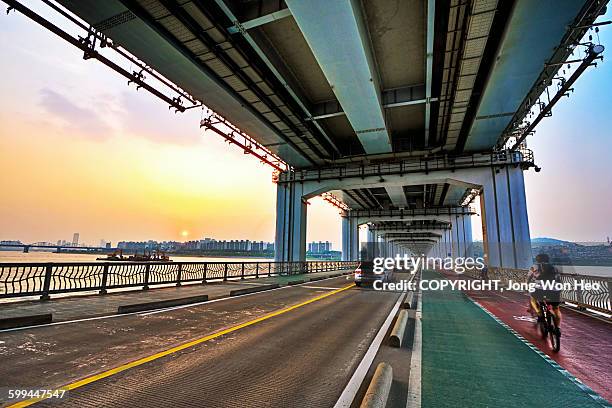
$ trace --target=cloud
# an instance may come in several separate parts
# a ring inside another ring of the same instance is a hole
[[[48,88],[43,88],[39,92],[41,98],[40,104],[46,112],[59,119],[64,123],[65,130],[69,131],[77,135],[99,141],[107,140],[114,132],[112,128],[100,117],[96,110],[81,107],[75,104],[62,94]]]
[[[121,96],[121,120],[124,131],[157,143],[181,145],[193,145],[201,141],[203,131],[199,129],[199,111],[195,109],[182,113],[175,113],[173,109],[169,110],[164,102],[142,90],[138,92],[123,92]]]

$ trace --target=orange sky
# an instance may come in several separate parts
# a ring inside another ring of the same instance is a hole
[[[96,244],[101,239],[111,240],[128,239],[182,240],[181,231],[189,231],[188,239],[198,239],[209,236],[225,239],[241,239],[274,240],[275,185],[271,181],[271,169],[223,142],[215,134],[205,135],[194,126],[193,134],[202,138],[189,145],[166,144],[149,141],[131,133],[119,131],[103,140],[93,140],[83,137],[72,130],[43,123],[43,117],[20,121],[11,120],[9,115],[3,113],[0,117],[0,186],[3,192],[0,204],[0,239],[20,239],[25,241],[69,239],[73,232],[80,232],[83,240]],[[340,226],[338,212],[326,203],[315,200],[310,207],[309,239],[333,239],[337,245]]]
[[[179,240],[208,238],[274,241],[276,187],[272,182],[272,169],[224,142],[218,135],[205,133],[198,128],[201,112],[194,110],[180,115],[169,111],[163,102],[142,90],[127,86],[127,80],[95,61],[83,61],[79,52],[18,14],[11,13],[10,17],[3,17],[0,29],[0,52],[4,56],[0,69],[0,201],[0,239],[18,239],[24,242],[70,240],[74,232],[80,232],[82,241],[97,244],[101,240]],[[331,240],[335,249],[340,249],[340,218],[337,209],[317,198],[309,207],[308,240]],[[189,231],[187,238],[181,235],[181,231]]]

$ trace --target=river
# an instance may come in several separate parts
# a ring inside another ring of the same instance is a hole
[[[0,251],[0,263],[26,263],[49,262],[102,262],[95,259],[98,257],[105,257],[101,254],[85,254],[63,253],[57,253],[31,250],[28,254],[20,251]],[[180,256],[170,255],[173,261],[190,262],[267,262],[274,260],[270,258],[242,257],[220,257]]]

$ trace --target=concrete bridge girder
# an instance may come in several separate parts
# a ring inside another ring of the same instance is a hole
[[[392,189],[397,187],[423,185],[430,184],[442,184],[446,183],[471,189],[473,188],[478,189],[486,184],[489,168],[474,168],[472,169],[463,169],[454,171],[439,171],[426,174],[416,174],[414,173],[402,175],[385,175],[381,182],[381,176],[351,177],[345,177],[340,180],[336,179],[316,181],[308,181],[298,182],[305,186],[305,197],[309,199],[327,192],[334,190],[345,190],[363,188],[388,188]]]
[[[336,180],[309,181],[284,183],[278,183],[277,206],[277,260],[303,260],[305,256],[306,209],[305,200],[330,190],[360,188],[432,184],[447,183],[481,190],[480,194],[486,259],[487,264],[492,267],[515,268],[527,269],[532,263],[529,228],[524,187],[523,169],[515,163],[491,167],[472,168],[453,171],[438,171],[427,174],[387,175],[382,182],[380,177],[352,177]],[[356,222],[348,221],[343,223],[343,238],[346,230],[347,256],[352,259],[356,259],[358,248],[358,226],[368,222],[407,220],[430,220],[450,224],[454,227],[443,235],[443,250],[452,256],[464,256],[468,253],[471,242],[471,223],[461,215],[406,215],[394,214],[390,216],[379,215],[356,217]],[[289,243],[282,240],[294,240]]]
[[[399,220],[408,221],[432,221],[447,224],[452,224],[451,216],[447,215],[430,215],[408,216],[383,216],[361,217],[358,218],[358,224],[360,225],[372,222],[376,222],[395,221]]]
[[[405,228],[407,229],[377,229],[373,230],[374,233],[381,234],[400,234],[423,233],[431,233],[436,235],[441,236],[446,229],[441,228],[439,229],[415,228],[416,229]]]

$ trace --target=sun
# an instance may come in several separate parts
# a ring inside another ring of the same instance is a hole
[[[182,230],[180,233],[181,236],[183,237],[187,237],[189,235],[189,231],[185,230]]]

